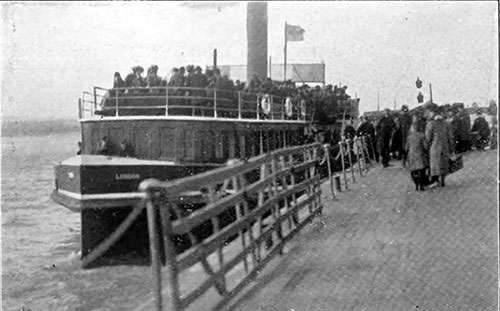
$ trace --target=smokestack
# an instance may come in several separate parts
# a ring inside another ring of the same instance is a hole
[[[248,2],[247,7],[247,52],[248,50],[247,59],[247,81],[249,81],[254,73],[262,79],[267,78],[267,69],[268,65],[267,60],[267,43],[268,39],[267,24],[268,24],[267,17],[267,2]]]

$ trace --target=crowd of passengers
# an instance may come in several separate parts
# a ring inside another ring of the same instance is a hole
[[[450,169],[449,159],[453,159],[456,155],[473,150],[496,149],[498,140],[497,131],[496,106],[490,109],[489,113],[492,117],[490,125],[486,120],[481,109],[477,109],[473,123],[469,114],[462,103],[457,103],[452,105],[445,105],[427,104],[410,112],[407,106],[403,105],[401,111],[391,111],[386,108],[383,115],[375,121],[361,115],[359,126],[355,128],[352,121],[348,121],[341,130],[337,129],[333,131],[318,131],[315,136],[316,141],[323,143],[329,143],[338,150],[337,144],[342,138],[351,139],[364,136],[369,137],[369,144],[367,150],[369,157],[377,162],[381,161],[384,168],[389,167],[391,158],[402,161],[401,164],[412,172],[412,177],[416,185],[417,190],[424,190],[424,185],[431,187],[439,185],[444,186],[444,180]]]
[[[146,88],[155,93],[154,87],[174,87],[201,88],[240,92],[267,94],[283,98],[288,97],[295,99],[306,99],[312,102],[320,100],[346,100],[351,97],[346,93],[347,86],[332,86],[331,84],[321,87],[320,86],[312,87],[306,84],[296,87],[296,83],[290,80],[286,81],[275,81],[270,78],[262,79],[254,74],[248,83],[238,80],[234,81],[226,75],[222,75],[219,67],[212,70],[207,69],[204,73],[200,66],[189,65],[185,67],[173,68],[169,79],[163,79],[158,74],[158,65],[152,65],[147,71],[146,76],[143,78],[144,68],[140,66],[132,67],[132,72],[127,75],[123,81],[120,72],[115,72],[113,87],[114,89],[119,88],[126,93],[128,89]],[[190,92],[186,90],[186,96]]]

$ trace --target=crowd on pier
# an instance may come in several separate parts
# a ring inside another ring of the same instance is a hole
[[[410,112],[407,106],[402,106],[401,111],[395,111],[385,110],[383,116],[376,120],[361,116],[357,130],[350,121],[339,131],[328,131],[320,135],[320,141],[336,146],[343,138],[351,140],[355,137],[368,136],[370,143],[367,150],[371,158],[377,162],[381,160],[383,167],[389,167],[391,158],[401,160],[401,164],[409,169],[417,190],[424,190],[424,186],[432,187],[445,185],[445,179],[460,154],[472,150],[496,149],[498,140],[497,131],[496,109],[492,114],[491,126],[486,120],[481,109],[477,109],[473,123],[469,114],[461,103],[441,106],[431,103]]]

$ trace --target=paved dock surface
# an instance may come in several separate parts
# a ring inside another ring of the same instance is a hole
[[[493,151],[467,153],[464,158],[465,168],[449,176],[445,187],[416,192],[409,176],[409,172],[397,163],[386,169],[375,167],[363,177],[357,179],[357,183],[350,185],[350,189],[339,194],[337,200],[332,200],[327,183],[323,185],[324,194],[330,197],[324,199],[324,214],[288,246],[286,255],[274,259],[254,281],[227,306],[227,310],[277,311],[286,310],[427,310],[431,311],[454,310],[498,310],[498,244],[497,153]]]

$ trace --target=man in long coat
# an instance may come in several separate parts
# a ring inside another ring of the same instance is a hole
[[[432,188],[440,184],[443,188],[445,185],[445,178],[449,171],[449,160],[451,155],[455,152],[454,148],[453,137],[450,125],[443,118],[441,109],[437,105],[428,106],[428,114],[429,120],[426,125],[425,137],[430,146],[429,150],[430,162],[430,175],[432,184],[428,187]]]
[[[375,128],[368,118],[363,116],[360,116],[359,118],[361,122],[358,128],[356,133],[358,137],[367,136],[367,137],[366,141],[370,156],[371,159],[376,159],[377,163],[379,159],[379,157],[378,152],[375,145]]]
[[[379,121],[377,125],[377,136],[379,149],[382,159],[382,163],[384,167],[389,167],[390,147],[390,143],[392,135],[395,125],[394,121],[390,115],[390,109],[384,109],[384,115]]]
[[[462,153],[470,150],[470,135],[471,123],[469,114],[465,111],[463,103],[456,103],[452,106],[458,110],[457,115],[459,121],[457,125],[456,133],[456,137],[457,153]]]
[[[407,106],[403,104],[399,118],[400,128],[401,126],[402,138],[402,147],[403,145],[402,162],[403,166],[407,165],[406,164],[407,156],[406,148],[404,148],[406,145],[407,138],[409,134],[410,128],[412,121],[412,119],[409,113],[409,110]]]

